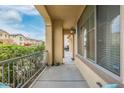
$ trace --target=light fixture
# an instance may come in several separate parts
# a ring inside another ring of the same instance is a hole
[[[75,34],[76,30],[77,29],[71,28],[70,31],[71,34]]]

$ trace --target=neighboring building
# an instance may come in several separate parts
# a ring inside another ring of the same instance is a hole
[[[0,29],[0,43],[3,44],[13,44],[14,43],[12,39],[10,39],[10,34],[9,33],[5,31]]]
[[[25,44],[25,46],[36,45],[37,46],[43,44],[43,41],[41,40],[29,39],[31,38],[26,38],[24,46]]]
[[[12,38],[17,45],[22,45],[23,46],[24,45],[26,41],[26,37],[21,34],[17,34],[15,35],[11,35],[10,34],[11,40]]]
[[[41,40],[37,40],[25,37],[24,35],[20,34],[9,34],[8,32],[1,30],[0,31],[0,43],[3,44],[13,44],[17,45],[26,46],[36,45],[37,46],[42,44],[44,42]]]
[[[37,46],[43,43],[43,41],[41,40],[37,40],[26,37],[21,34],[18,34],[14,35],[10,35],[10,36],[14,41],[17,45],[27,46],[36,45]]]

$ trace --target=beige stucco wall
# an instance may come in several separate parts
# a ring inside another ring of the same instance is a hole
[[[59,63],[57,62],[62,63],[63,61],[63,47],[64,49],[63,44],[63,27],[62,29],[63,25],[62,27],[62,21],[60,20],[54,20],[53,23],[53,38],[54,42],[53,40],[54,48],[54,63]]]
[[[9,33],[7,33],[3,31],[0,30],[0,39],[9,39]]]
[[[77,67],[81,73],[82,75],[85,79],[85,81],[86,79],[88,84],[91,88],[95,88],[99,87],[96,83],[96,82],[100,82],[102,84],[106,84],[106,82],[95,73],[87,66],[79,59],[76,57],[75,58],[75,63]]]

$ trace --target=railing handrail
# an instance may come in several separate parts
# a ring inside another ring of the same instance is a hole
[[[40,72],[41,71],[45,68],[48,61],[48,51],[46,50],[42,50],[44,51],[39,51],[28,55],[20,56],[22,57],[17,57],[2,61],[0,61],[0,82],[4,83],[11,87],[25,87],[29,85],[35,77],[36,74],[37,76]]]
[[[47,50],[42,50],[44,51],[39,51],[34,53],[25,55],[20,57],[16,57],[14,58],[8,59],[1,61],[0,60],[0,65],[10,62],[11,64],[11,61],[16,60],[27,57],[40,53],[47,52]]]

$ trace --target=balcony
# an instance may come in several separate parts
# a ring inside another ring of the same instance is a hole
[[[59,66],[47,67],[46,68],[39,76],[32,84],[30,87],[34,88],[38,88],[36,87],[41,88],[87,88],[89,87],[86,81],[81,75],[77,68],[76,67],[74,63],[71,59],[70,54],[69,56],[69,52],[64,53],[66,54],[65,57],[65,64]]]
[[[39,73],[46,67],[47,59],[47,53],[48,55],[47,51],[41,51],[43,52],[39,52],[28,55],[21,57],[19,57],[3,61],[0,62],[0,82],[1,82],[7,85],[8,86],[15,88],[26,87],[27,87],[31,84],[32,80],[34,80]]]
[[[42,51],[44,52],[40,52],[29,55],[22,57],[12,59],[1,62],[0,63],[1,77],[0,82],[1,82],[8,85],[9,86],[15,88],[21,88],[25,87],[36,88],[85,88],[89,87],[87,83],[83,77],[82,77],[80,73],[76,67],[74,63],[71,59],[69,55],[69,53],[65,53],[67,54],[65,58],[66,64],[63,64],[59,66],[51,66],[53,67],[46,66],[48,53],[46,52],[48,51]]]
[[[18,87],[42,88],[56,88],[54,87],[61,88],[74,88],[78,87],[82,88],[91,87],[98,88],[110,84],[116,84],[120,87],[124,87],[124,72],[123,74],[124,68],[124,58],[120,55],[124,55],[124,47],[122,42],[119,42],[124,40],[124,35],[123,31],[118,31],[124,29],[123,26],[119,28],[117,32],[110,31],[112,24],[107,24],[110,23],[114,23],[112,20],[111,18],[115,18],[116,11],[112,12],[110,6],[105,6],[110,8],[109,12],[112,17],[105,16],[106,23],[107,28],[100,25],[99,29],[97,28],[99,23],[97,24],[97,20],[103,21],[101,14],[99,19],[96,18],[96,14],[97,6],[93,6],[88,9],[86,5],[74,5],[76,6],[70,5],[59,6],[54,5],[50,6],[46,5],[36,5],[35,7],[44,18],[45,22],[46,39],[45,43],[46,45],[45,49],[49,51],[47,52],[45,51],[36,53],[22,57],[12,59],[0,62],[0,82],[8,85],[13,88]],[[69,43],[69,50],[72,55],[70,58],[69,53],[64,54],[64,45],[65,41],[64,38],[66,35]],[[117,8],[116,10],[119,16],[120,14],[124,15],[124,12],[120,13],[117,11],[119,8],[119,11],[124,9],[124,6],[111,6]],[[123,25],[124,23],[121,19],[117,24]],[[58,66],[51,66],[54,64],[62,64]],[[109,23],[107,17],[111,19]],[[102,5],[102,8],[97,8],[104,10]],[[85,15],[85,17],[81,17],[81,15]],[[85,32],[87,28],[87,36]],[[65,62],[63,65],[63,57]],[[73,62],[71,58],[76,60]],[[86,7],[88,12],[85,12]],[[89,23],[92,27],[90,29]],[[98,35],[100,39],[97,40]],[[90,12],[92,14],[86,14]],[[95,33],[97,32],[99,31],[99,34]],[[85,43],[87,39],[87,45]],[[87,21],[85,20],[87,16]],[[103,37],[108,37],[107,39]],[[105,12],[108,13],[108,10]],[[120,64],[120,67],[117,65]],[[100,45],[100,47],[96,46]],[[110,69],[113,68],[114,70]],[[91,20],[91,25],[90,23]],[[116,33],[116,37],[115,34]]]

